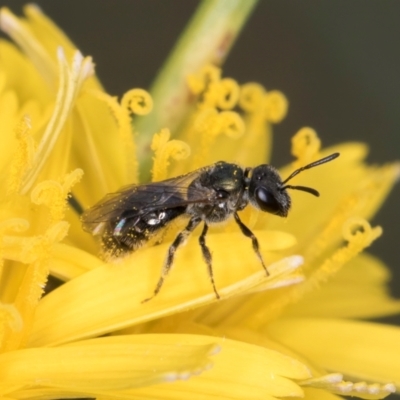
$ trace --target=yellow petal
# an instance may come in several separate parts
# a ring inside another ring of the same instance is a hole
[[[45,82],[33,65],[14,45],[7,41],[0,40],[0,53],[1,65],[0,69],[6,74],[6,81],[4,91],[13,90],[18,96],[20,103],[23,104],[33,99],[42,107],[43,107],[53,100],[51,91],[48,86],[45,85]]]
[[[175,399],[183,398],[260,399],[274,399],[275,397],[302,396],[302,390],[294,380],[310,378],[310,373],[306,366],[295,359],[261,347],[221,338],[191,335],[140,335],[118,336],[87,340],[54,348],[36,348],[11,352],[0,356],[0,387],[3,393],[23,398],[29,393],[31,397],[43,397],[51,392],[54,398],[63,393],[75,394],[84,393],[92,398],[103,395],[137,398],[152,398]],[[213,368],[203,371],[212,365],[209,358],[218,348],[222,351],[212,358]],[[27,386],[32,386],[28,391],[23,390]],[[168,384],[155,384],[158,382],[168,382]],[[38,386],[36,394],[34,385]]]
[[[343,226],[343,238],[347,240],[347,244],[331,253],[325,251],[323,259],[318,258],[311,263],[305,257],[305,274],[306,278],[301,284],[294,286],[286,287],[281,290],[274,293],[267,292],[262,296],[265,302],[270,306],[267,314],[261,307],[255,307],[242,320],[243,324],[254,329],[267,325],[269,321],[277,318],[289,304],[296,303],[308,293],[317,289],[320,285],[325,283],[350,261],[363,251],[367,247],[382,233],[382,229],[379,227],[372,228],[367,221],[357,218],[352,218]]]
[[[20,46],[24,53],[28,56],[32,63],[49,85],[53,88],[56,82],[56,75],[57,68],[56,63],[53,62],[55,52],[50,56],[46,51],[42,44],[36,39],[28,25],[18,18],[7,8],[3,7],[0,11],[0,28],[6,33]]]
[[[338,318],[342,317],[347,318],[370,318],[388,315],[400,312],[400,301],[395,299],[391,298],[388,292],[387,284],[390,278],[389,270],[381,261],[370,255],[365,254],[361,254],[351,261],[343,268],[322,287],[307,293],[305,297],[298,302],[289,306],[284,312],[284,317],[319,317]]]
[[[100,334],[202,305],[211,303],[216,301],[204,261],[198,243],[193,239],[178,252],[173,268],[158,296],[144,304],[142,302],[151,295],[160,276],[160,271],[167,253],[168,245],[162,245],[136,252],[118,264],[106,264],[67,283],[41,300],[35,319],[36,324],[31,337],[31,345],[58,343]],[[214,252],[214,278],[221,297],[226,297],[245,292],[262,282],[270,280],[273,286],[277,285],[275,275],[283,274],[284,278],[287,271],[292,272],[293,264],[283,264],[271,269],[271,274],[268,278],[259,261],[251,248],[251,243],[239,233],[209,235],[209,246],[219,250]],[[286,234],[274,232],[256,232],[257,237],[265,250],[272,250],[275,246],[282,247],[282,242],[293,243]],[[276,253],[264,252],[264,259],[270,262],[281,259]],[[245,257],[249,261],[243,262],[241,257]],[[235,251],[230,250],[235,243]]]
[[[199,310],[196,320],[208,326],[245,326],[245,322],[248,318],[252,320],[255,313],[262,321],[266,321],[266,315],[271,312],[268,303],[268,294],[274,296],[275,290],[267,290],[293,285],[303,281],[304,277],[298,267],[303,264],[303,259],[298,256],[292,256],[280,260],[268,267],[270,272],[274,272],[275,268],[282,273],[276,274],[272,273],[268,280],[257,284],[246,292],[255,294],[246,298],[245,302],[241,296],[228,299],[229,301],[213,304],[205,308],[204,307]]]
[[[24,13],[27,17],[26,20],[20,18],[19,21],[25,21],[30,33],[30,36],[36,40],[43,48],[52,60],[54,65],[56,64],[56,56],[57,50],[60,46],[64,48],[68,59],[71,58],[77,50],[76,46],[71,41],[52,20],[45,15],[39,7],[34,4],[27,4],[24,8]]]
[[[303,388],[304,394],[304,400],[343,400],[343,398],[327,391],[322,389],[310,388],[305,387]]]
[[[0,393],[18,397],[18,391],[25,388],[56,388],[68,391],[72,394],[86,392],[87,394],[112,390],[125,390],[162,382],[171,382],[182,379],[187,379],[193,375],[197,375],[212,366],[210,355],[215,354],[219,349],[214,338],[203,340],[201,344],[191,340],[191,336],[179,335],[140,335],[136,336],[118,336],[101,338],[79,342],[55,348],[34,348],[8,352],[0,355]]]
[[[369,384],[365,382],[358,382],[354,383],[343,379],[343,375],[338,373],[331,373],[301,382],[301,386],[309,386],[317,388],[322,388],[334,393],[349,396],[354,396],[365,399],[382,399],[395,392],[395,387],[392,383],[380,385],[375,383]]]
[[[53,246],[52,257],[50,263],[50,274],[63,281],[67,281],[85,273],[103,264],[101,260],[91,254],[81,250],[76,247],[61,243],[58,243]]]
[[[322,152],[320,156],[325,156],[334,152],[340,152],[340,157],[332,162],[302,174],[294,179],[292,183],[316,188],[322,194],[319,199],[307,197],[307,201],[303,200],[306,194],[293,191],[291,194],[293,205],[287,221],[282,221],[282,218],[261,214],[257,225],[280,230],[284,230],[293,234],[298,238],[299,246],[303,248],[303,253],[308,259],[317,257],[325,252],[329,246],[336,245],[341,240],[342,228],[345,221],[352,217],[371,218],[377,210],[399,176],[400,166],[395,163],[380,167],[367,167],[362,162],[367,150],[363,144],[349,143],[327,149]],[[293,171],[293,166],[284,168],[281,175],[284,179]],[[309,217],[312,209],[312,218]]]
[[[292,318],[272,322],[267,329],[269,334],[276,340],[298,352],[306,356],[313,362],[320,365],[327,370],[334,371],[339,371],[345,375],[372,382],[388,383],[393,382],[400,390],[400,328],[365,322],[360,322],[332,319]]]
[[[167,385],[156,385],[124,393],[134,399],[199,399],[241,399],[245,400],[254,399],[264,399],[271,400],[282,397],[303,397],[303,391],[293,380],[311,376],[308,370],[303,364],[292,358],[271,350],[260,347],[223,338],[218,340],[222,351],[213,359],[214,367],[199,376],[193,377],[185,382],[174,382]],[[205,336],[192,336],[191,340],[196,339],[199,344],[211,339]]]

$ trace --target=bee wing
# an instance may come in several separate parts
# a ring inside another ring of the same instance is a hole
[[[151,183],[144,185],[132,185],[124,187],[119,191],[107,195],[95,205],[84,212],[82,216],[83,229],[89,232],[93,233],[101,223],[124,218],[139,218],[155,210],[175,208],[197,202],[206,203],[210,201],[202,191],[191,188],[190,199],[188,199],[188,190],[190,183],[199,176],[202,170],[198,170],[191,173],[164,181]]]

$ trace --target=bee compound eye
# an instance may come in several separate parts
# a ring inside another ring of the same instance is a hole
[[[275,197],[272,192],[264,187],[258,187],[255,191],[254,196],[255,194],[255,199],[257,204],[262,211],[267,212],[274,214],[278,214],[280,211],[280,207],[279,203]]]

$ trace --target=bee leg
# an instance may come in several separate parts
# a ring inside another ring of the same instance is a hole
[[[235,211],[234,216],[234,218],[239,227],[241,231],[246,237],[251,238],[252,242],[252,246],[254,251],[259,259],[265,271],[267,276],[269,276],[269,273],[265,265],[261,254],[259,249],[259,245],[258,241],[256,237],[250,229],[245,225],[243,223],[240,219],[237,213]]]
[[[161,272],[161,275],[152,296],[142,301],[144,303],[150,300],[156,296],[159,292],[163,284],[165,279],[169,272],[173,264],[175,254],[178,248],[182,245],[193,230],[198,226],[201,221],[201,218],[192,217],[189,222],[185,229],[178,234],[168,250],[167,258],[166,259]]]
[[[207,245],[206,244],[205,238],[208,230],[208,225],[204,222],[204,227],[202,232],[199,238],[199,242],[202,251],[203,257],[207,265],[208,269],[209,276],[217,299],[221,298],[220,297],[217,291],[214,280],[212,265],[212,256],[210,251]]]

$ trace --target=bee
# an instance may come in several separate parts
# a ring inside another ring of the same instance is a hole
[[[250,204],[261,211],[283,217],[287,216],[291,206],[291,199],[286,189],[300,190],[319,197],[319,192],[311,187],[287,185],[290,180],[303,171],[331,161],[338,157],[340,153],[335,153],[297,169],[286,179],[282,180],[277,170],[271,165],[263,164],[253,168],[244,168],[238,165],[221,161],[209,166],[204,167],[184,175],[158,182],[141,185],[132,185],[121,188],[118,192],[109,194],[82,214],[83,229],[95,236],[100,236],[104,251],[112,256],[120,257],[135,251],[155,237],[179,217],[186,217],[188,221],[186,227],[178,233],[168,250],[161,274],[151,297],[147,298],[143,302],[150,300],[158,294],[173,264],[176,252],[199,224],[204,225],[198,240],[216,298],[220,298],[214,281],[211,251],[205,242],[209,225],[221,223],[233,217],[243,235],[251,240],[252,247],[267,275],[269,274],[260,251],[259,243],[255,235],[241,220],[238,213]]]

